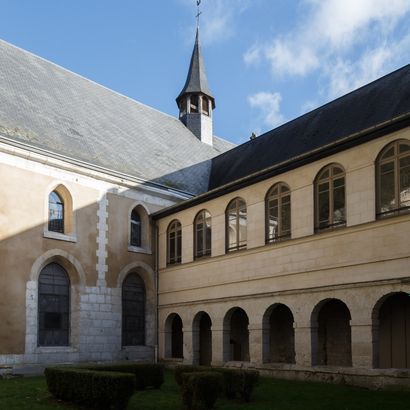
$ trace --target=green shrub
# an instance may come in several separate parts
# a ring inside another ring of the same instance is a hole
[[[131,374],[115,372],[102,372],[98,371],[93,373],[92,391],[93,405],[98,409],[107,409],[114,407],[117,409],[126,409],[129,400],[133,394],[135,389],[135,380]]]
[[[184,407],[188,410],[195,410],[212,409],[222,389],[222,379],[221,375],[215,372],[207,371],[209,372],[198,372],[194,371],[190,373],[182,373],[182,398]]]
[[[198,372],[207,370],[209,370],[205,367],[190,365],[177,365],[174,370],[174,375],[176,383],[180,386],[181,386],[183,382],[182,377],[183,374],[186,373]]]
[[[257,371],[245,370],[241,370],[225,368],[214,368],[212,370],[221,374],[223,381],[223,391],[225,398],[232,399],[236,398],[242,401],[248,402],[250,400],[253,390],[259,379],[259,374]]]
[[[164,382],[164,366],[160,364],[131,363],[130,363],[128,364],[118,364],[90,365],[82,366],[80,368],[97,371],[103,371],[127,373],[132,373],[135,377],[135,385],[137,390],[143,390],[148,387],[159,389]]]
[[[45,375],[48,388],[51,394],[56,398],[73,402],[77,404],[91,406],[100,409],[108,409],[112,408],[119,409],[125,409],[129,400],[133,393],[135,388],[135,377],[131,374],[115,372],[104,372],[84,369],[68,368],[45,368]]]
[[[233,378],[232,383],[235,388],[235,396],[242,401],[249,402],[254,388],[259,380],[259,372],[256,371],[244,370],[233,373]]]

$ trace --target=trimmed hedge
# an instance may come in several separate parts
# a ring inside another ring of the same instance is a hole
[[[178,385],[182,385],[183,375],[187,373],[205,372],[203,371],[212,372],[218,372],[222,377],[223,394],[227,399],[238,399],[245,402],[250,401],[253,390],[259,379],[259,372],[250,370],[243,370],[227,368],[212,368],[200,366],[181,365],[175,367],[175,379]]]
[[[205,372],[198,372],[182,373],[182,394],[183,406],[188,410],[195,410],[212,409],[222,389],[222,378],[220,374],[211,371]]]
[[[132,373],[135,377],[136,390],[143,390],[148,387],[159,389],[164,382],[164,366],[160,364],[131,363],[129,364],[111,364],[83,366],[77,368],[99,371],[119,372],[124,373]]]
[[[203,366],[185,365],[176,365],[174,369],[174,376],[176,383],[180,386],[182,386],[183,380],[183,374],[188,373],[204,371],[211,371],[211,368],[201,367]]]
[[[45,368],[45,375],[48,388],[51,394],[56,398],[82,405],[86,405],[100,409],[125,409],[135,389],[135,379],[133,375],[125,373],[113,372],[105,372],[82,369],[70,368],[62,368]]]

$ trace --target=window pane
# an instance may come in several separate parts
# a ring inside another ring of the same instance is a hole
[[[69,343],[68,334],[69,336],[69,290],[70,284],[67,273],[61,266],[56,263],[51,263],[44,268],[40,274],[39,279],[38,302],[39,306],[38,325],[38,342],[40,346],[67,346]]]
[[[381,159],[384,159],[389,158],[394,156],[394,151],[395,149],[393,145],[391,148],[382,155]]]
[[[175,261],[175,239],[174,237],[170,237],[169,244],[169,263],[174,263]]]
[[[408,156],[400,159],[400,207],[410,206],[410,156]]]
[[[342,169],[338,167],[334,167],[332,168],[333,170],[333,175],[339,175],[344,173],[343,169]]]
[[[327,169],[327,170],[323,172],[320,176],[319,180],[323,180],[329,178],[329,169]]]
[[[394,172],[394,162],[390,162],[380,166],[380,212],[386,212],[395,209],[396,205],[395,200]]]
[[[123,284],[122,291],[122,346],[128,346],[145,345],[145,286],[140,276],[135,273],[132,273],[128,275]]]
[[[247,225],[246,227],[247,220],[246,209],[241,209],[239,212],[239,245],[243,245],[246,244],[247,236]]]
[[[400,143],[399,149],[399,153],[403,153],[409,151],[410,151],[410,144],[408,144],[402,143],[401,145]]]
[[[205,239],[206,243],[205,248],[205,253],[206,255],[210,255],[211,253],[211,228],[210,224],[206,226]]]
[[[345,195],[344,178],[334,181],[334,193],[333,198],[334,202],[333,207],[333,224],[341,223],[345,221]]]
[[[291,223],[291,219],[290,200],[290,196],[286,196],[282,201],[282,216],[281,214],[282,219],[281,236],[286,236],[290,235]]]
[[[329,225],[330,221],[329,220],[329,212],[330,214],[329,205],[329,191],[327,190],[323,190],[323,192],[319,193],[318,201],[319,215],[319,228],[325,227]]]
[[[49,207],[48,226],[48,230],[55,232],[64,233],[64,205],[62,200],[58,194],[53,191],[49,196]]]
[[[278,234],[278,226],[279,222],[278,213],[278,201],[279,200],[276,199],[269,201],[269,205],[268,224],[268,235],[269,239],[277,238]]]
[[[177,233],[176,249],[176,253],[175,258],[176,256],[176,262],[181,262],[182,241],[182,234],[180,228]]]
[[[203,226],[202,224],[198,224],[197,227],[196,237],[197,251],[197,256],[202,256],[203,254],[204,249],[203,238],[204,233],[203,232]]]

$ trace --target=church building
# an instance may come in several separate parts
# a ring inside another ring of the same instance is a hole
[[[208,85],[198,29],[186,81],[176,100],[180,118],[174,118],[106,88],[0,39],[0,365],[12,366],[69,362],[135,360],[256,368],[280,377],[346,381],[366,385],[410,384],[410,64],[402,68],[239,146],[213,135],[214,96]]]

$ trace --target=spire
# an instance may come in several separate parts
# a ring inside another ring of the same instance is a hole
[[[197,27],[196,34],[194,49],[193,50],[187,77],[185,84],[182,90],[176,100],[179,106],[182,98],[187,94],[203,94],[209,97],[212,103],[212,108],[215,109],[215,101],[209,88],[205,71],[205,67],[201,51],[200,43],[199,38],[199,27]]]

